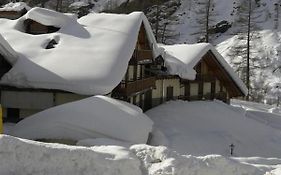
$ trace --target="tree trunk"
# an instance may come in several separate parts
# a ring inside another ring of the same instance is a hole
[[[159,31],[159,23],[160,21],[159,16],[160,10],[159,9],[159,5],[157,5],[156,14],[156,18],[155,31],[155,35],[156,41],[158,41]]]
[[[247,61],[246,78],[246,85],[248,89],[248,93],[246,97],[247,102],[249,100],[250,86],[250,42],[251,26],[251,16],[252,8],[252,4],[251,0],[249,0],[248,22],[247,37]]]
[[[206,36],[205,36],[207,44],[209,41],[209,22],[210,10],[210,6],[211,0],[208,0],[207,4],[206,13],[206,27],[205,25],[206,31]]]

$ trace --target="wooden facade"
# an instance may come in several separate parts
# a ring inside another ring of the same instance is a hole
[[[184,88],[184,94],[181,95],[180,99],[189,100],[211,100],[216,99],[221,100],[227,103],[229,102],[230,98],[235,97],[243,96],[243,93],[228,73],[224,68],[218,61],[212,52],[208,51],[202,58],[200,62],[194,67],[197,73],[195,80],[187,80],[181,79],[181,83],[183,84]]]
[[[0,18],[5,18],[10,19],[12,20],[17,19],[22,16],[28,11],[24,8],[23,10],[19,11],[0,11]]]
[[[131,59],[130,59],[127,71],[123,79],[118,86],[114,89],[112,93],[112,97],[119,99],[121,99],[136,105],[143,109],[145,111],[152,107],[152,90],[155,86],[156,77],[147,70],[150,66],[154,64],[152,45],[149,43],[144,25],[142,24],[140,29],[137,43],[133,54]]]

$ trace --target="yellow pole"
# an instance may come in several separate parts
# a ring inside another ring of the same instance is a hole
[[[3,118],[2,111],[2,107],[0,104],[0,134],[4,133],[3,132]]]

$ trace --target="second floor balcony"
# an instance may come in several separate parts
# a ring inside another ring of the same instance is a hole
[[[123,81],[115,88],[114,93],[115,93],[119,95],[125,96],[129,96],[135,93],[141,92],[148,89],[155,87],[155,83],[156,79],[155,77],[149,77],[141,79],[134,81],[127,81],[129,82]]]

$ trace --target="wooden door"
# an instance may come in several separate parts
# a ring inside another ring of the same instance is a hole
[[[166,100],[168,101],[173,99],[173,88],[174,87],[171,86],[167,87],[166,91],[167,89],[166,94]]]

